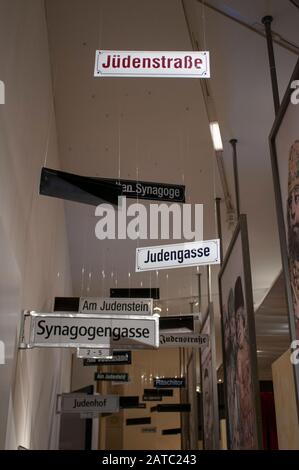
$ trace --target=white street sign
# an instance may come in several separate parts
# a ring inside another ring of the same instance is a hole
[[[24,320],[21,335],[20,348],[47,347],[74,348],[107,349],[150,349],[159,347],[159,315],[149,315],[145,316],[129,315],[118,315],[76,314],[67,312],[55,313],[41,313],[24,311]],[[26,332],[29,337],[26,341]]]
[[[78,348],[77,351],[77,357],[80,358],[101,358],[110,359],[113,357],[113,353],[114,352],[109,349],[105,349],[87,348]]]
[[[69,394],[64,394],[57,396],[61,398],[60,403],[60,409],[58,409],[58,413],[104,413],[119,412],[119,396],[115,395],[92,395],[71,393]]]
[[[209,340],[209,336],[204,334],[188,333],[160,333],[160,348],[175,348],[179,347],[190,348],[200,348],[204,347],[208,344]]]
[[[170,51],[166,52],[160,51],[124,51],[96,50],[94,77],[107,77],[111,76],[124,77],[167,77],[190,78],[210,78],[210,63],[208,51]]]
[[[119,298],[108,298],[86,297],[80,297],[79,312],[82,313],[94,313],[117,314],[115,313],[124,314],[136,314],[141,315],[152,314],[153,310],[153,299]]]
[[[220,264],[220,242],[218,238],[214,240],[206,241],[198,241],[186,243],[167,245],[163,245],[151,247],[149,246],[136,249],[136,272],[174,268],[205,265]]]

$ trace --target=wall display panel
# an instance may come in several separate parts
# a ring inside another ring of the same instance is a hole
[[[299,60],[298,60],[269,137],[276,205],[282,260],[285,283],[289,319],[290,337],[291,341],[299,340],[299,125],[299,94],[298,89],[294,88],[294,82],[299,81]],[[299,363],[294,368],[294,372],[296,387],[297,413],[299,414]]]
[[[247,450],[261,448],[261,426],[259,393],[257,373],[257,365],[256,342],[253,303],[249,251],[246,215],[241,215],[225,258],[222,269],[219,274],[219,283],[223,352],[224,371],[226,391],[227,423],[228,445],[230,449]]]
[[[201,350],[200,358],[201,362],[201,383],[203,402],[203,428],[204,448],[207,450],[219,449],[219,418],[218,405],[217,384],[216,361],[215,339],[214,326],[214,320],[213,305],[211,302],[208,307],[204,323],[201,330],[201,334],[209,335],[210,340],[206,347]]]

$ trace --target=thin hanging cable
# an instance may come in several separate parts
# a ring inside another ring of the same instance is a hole
[[[99,35],[98,42],[99,50],[101,50],[102,42],[103,24],[103,7],[102,0],[99,0]]]
[[[203,36],[203,41],[204,51],[206,51],[206,19],[205,4],[205,0],[203,0],[202,5],[202,18]]]
[[[120,107],[119,109],[120,104],[119,89],[117,94],[118,96],[118,177],[119,181],[121,177],[121,140],[120,121]]]

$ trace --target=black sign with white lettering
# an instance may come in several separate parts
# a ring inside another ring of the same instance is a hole
[[[113,353],[113,357],[109,359],[105,358],[88,358],[83,361],[84,366],[106,365],[110,365],[110,364],[114,365],[131,364],[131,351],[114,351]]]
[[[122,196],[126,196],[128,198],[154,200],[169,202],[176,202],[185,203],[185,186],[181,185],[176,185],[163,183],[128,180],[122,180],[104,179],[100,178],[108,183],[115,182],[116,186],[121,188],[121,192]]]
[[[42,168],[40,183],[40,194],[43,195],[96,206],[104,202],[108,202],[117,205],[119,196],[124,196],[128,198],[152,200],[170,202],[185,202],[185,186],[172,184],[131,180],[125,180],[113,178],[105,178],[81,176],[58,170],[46,168]]]
[[[162,401],[162,397],[163,396],[154,394],[152,395],[143,395],[143,401]]]
[[[154,387],[158,388],[162,387],[169,388],[169,387],[174,388],[184,388],[185,386],[185,378],[157,378],[155,379],[154,380]]]
[[[97,381],[109,381],[124,382],[128,382],[129,378],[128,373],[108,373],[96,372],[94,376],[94,380]]]

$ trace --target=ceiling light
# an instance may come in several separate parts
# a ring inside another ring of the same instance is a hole
[[[161,312],[162,310],[162,308],[158,306],[156,306],[152,309],[156,312]]]
[[[211,122],[210,125],[210,130],[213,143],[213,144],[215,151],[222,151],[223,149],[223,147],[221,135],[220,131],[219,124],[218,122]]]

